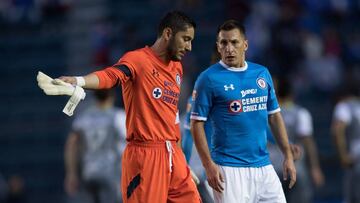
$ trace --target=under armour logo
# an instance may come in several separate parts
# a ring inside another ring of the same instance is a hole
[[[228,85],[230,86],[226,85],[224,85],[225,92],[226,91],[230,90],[228,89],[234,90],[235,89],[233,84]]]
[[[153,69],[152,75],[155,77],[159,77],[159,72],[155,69]]]

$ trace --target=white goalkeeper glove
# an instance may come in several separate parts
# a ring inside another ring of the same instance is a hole
[[[63,112],[69,116],[72,116],[75,109],[79,102],[85,98],[86,94],[82,88],[78,86],[74,86],[59,79],[53,79],[45,74],[39,71],[37,76],[38,86],[48,95],[66,95],[71,96],[63,110]]]

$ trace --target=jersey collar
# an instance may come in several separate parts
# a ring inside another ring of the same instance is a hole
[[[247,62],[245,60],[245,65],[242,67],[237,68],[233,67],[230,67],[227,65],[221,60],[219,62],[221,66],[223,66],[225,68],[230,71],[238,72],[242,72],[246,70],[247,70],[248,66]]]

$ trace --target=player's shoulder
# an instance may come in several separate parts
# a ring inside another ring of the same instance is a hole
[[[147,55],[146,54],[145,48],[139,48],[141,49],[137,49],[129,51],[128,51],[124,54],[123,55],[120,60],[125,60],[138,61],[140,57],[141,58],[142,58]]]
[[[248,61],[246,61],[249,70],[253,70],[260,71],[260,72],[264,71],[268,72],[268,68],[263,65],[256,63]]]
[[[342,111],[350,109],[350,107],[349,109],[350,105],[349,100],[344,99],[346,100],[341,100],[336,104],[334,108],[335,108],[335,112],[336,110],[340,110]]]
[[[174,66],[176,71],[180,73],[182,76],[183,72],[182,63],[178,61],[173,61],[173,66]]]
[[[218,63],[213,64],[211,65],[202,72],[200,73],[199,77],[207,77],[216,76],[219,71],[221,71],[221,69],[222,69],[220,64]]]
[[[295,107],[298,113],[299,114],[309,116],[311,116],[311,114],[309,110],[305,107],[298,104],[294,104]]]

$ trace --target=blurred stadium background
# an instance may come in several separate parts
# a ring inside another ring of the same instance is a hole
[[[343,175],[330,134],[329,127],[337,91],[346,81],[360,82],[360,0],[222,0],[134,0],[130,1],[116,0],[0,0],[0,79],[1,83],[0,96],[0,172],[13,190],[20,189],[21,202],[37,203],[48,202],[54,203],[63,202],[65,194],[63,188],[64,176],[63,147],[72,119],[61,112],[68,98],[48,97],[37,87],[36,74],[40,70],[54,77],[62,75],[80,75],[114,63],[126,51],[152,44],[155,40],[158,20],[169,10],[181,9],[196,20],[197,28],[192,52],[188,54],[183,62],[185,72],[180,110],[184,111],[186,99],[189,95],[197,75],[208,65],[215,42],[215,34],[218,25],[228,18],[238,19],[246,25],[249,44],[247,59],[266,65],[274,76],[284,76],[290,79],[295,88],[297,101],[309,109],[313,116],[316,142],[319,149],[321,165],[326,175],[326,184],[317,190],[315,202],[341,202],[342,196],[341,179]],[[86,105],[87,101],[80,104],[79,112]]]

